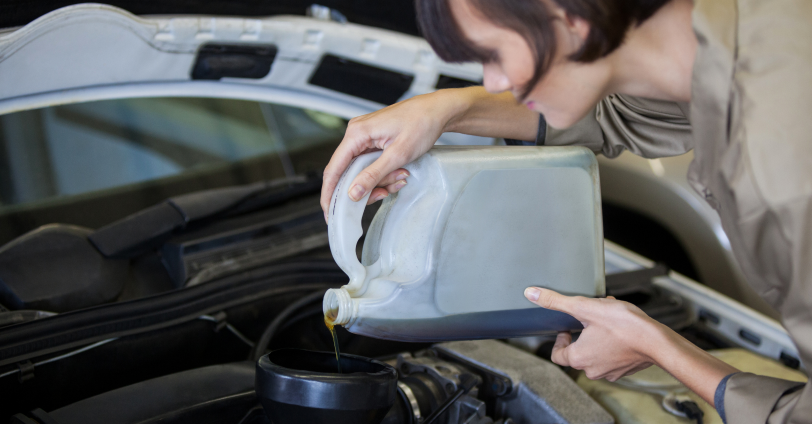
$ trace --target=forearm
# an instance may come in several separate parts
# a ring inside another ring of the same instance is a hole
[[[433,95],[437,96],[438,100],[452,105],[451,115],[445,128],[445,132],[453,132],[488,137],[497,137],[521,140],[535,140],[538,130],[539,115],[517,102],[511,93],[492,94],[487,92],[482,86],[458,89],[450,89],[437,91]]]
[[[739,371],[738,370],[704,351],[672,330],[656,322],[656,331],[655,342],[650,345],[650,355],[654,362],[711,405],[714,405],[714,397],[716,389],[723,378],[728,375]]]

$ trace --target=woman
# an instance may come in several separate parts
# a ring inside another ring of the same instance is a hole
[[[399,168],[427,151],[444,131],[526,140],[548,145],[582,144],[611,157],[626,149],[648,158],[675,155],[696,149],[688,179],[719,213],[733,250],[752,287],[781,313],[783,323],[798,346],[802,362],[808,367],[812,360],[812,119],[812,3],[807,0],[437,0],[417,0],[418,15],[424,35],[441,58],[450,61],[480,61],[484,67],[484,87],[440,91],[410,99],[351,121],[344,139],[325,171],[321,205],[326,208],[337,180],[352,158],[368,150],[384,149],[382,156],[351,183],[350,196],[356,201],[371,191],[370,203],[381,199],[405,186],[409,172]],[[611,299],[570,297],[530,286],[524,295],[539,306],[566,312],[583,322],[585,328],[575,344],[568,333],[559,334],[551,358],[556,363],[584,370],[589,378],[617,379],[656,363],[710,403],[731,423],[812,422],[812,386],[739,372],[709,355],[627,303]]]

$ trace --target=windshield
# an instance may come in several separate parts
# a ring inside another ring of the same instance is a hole
[[[100,101],[43,108],[0,116],[0,228],[5,215],[36,217],[38,211],[58,207],[60,212],[50,214],[50,221],[66,222],[96,227],[158,202],[164,198],[190,191],[321,172],[344,133],[348,121],[322,112],[283,105],[240,100],[207,98],[132,98]],[[91,199],[96,206],[104,199],[111,199],[104,214],[95,209],[71,210],[71,205],[87,204]],[[131,204],[124,209],[114,201],[125,194]],[[24,230],[34,228],[33,223],[22,228],[0,230],[18,235]]]

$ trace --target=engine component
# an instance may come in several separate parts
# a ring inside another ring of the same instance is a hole
[[[48,413],[59,424],[143,423],[170,422],[206,422],[237,423],[257,403],[253,392],[254,380],[254,366],[250,361],[230,364],[218,365],[200,368],[145,381],[95,396]]]
[[[346,280],[331,262],[311,260],[269,266],[255,270],[249,275],[223,279],[169,294],[160,298],[106,305],[71,313],[69,326],[55,319],[35,320],[19,326],[11,326],[0,333],[0,366],[12,364],[31,358],[108,338],[143,333],[176,325],[180,322],[195,320],[202,315],[214,313],[230,306],[247,304],[265,298],[304,291],[323,290],[340,284]],[[110,319],[115,319],[115,325],[110,324]]]
[[[475,424],[493,424],[493,420],[486,416],[486,403],[476,397],[480,394],[479,386],[483,383],[482,377],[457,364],[442,360],[433,356],[420,356],[416,357],[406,353],[398,356],[397,367],[400,376],[398,384],[401,397],[383,421],[383,424],[447,424],[456,423]],[[423,352],[433,354],[433,351]]]
[[[206,220],[258,209],[265,206],[280,204],[303,194],[315,192],[321,184],[318,179],[296,178],[285,180],[265,181],[247,185],[201,191],[175,197],[100,228],[88,237],[95,247],[105,256],[111,258],[133,258],[160,246],[176,232],[184,229],[193,223],[202,223]]]
[[[0,327],[28,321],[44,318],[55,315],[55,313],[43,311],[22,310],[12,311],[4,311],[0,310]]]
[[[533,423],[613,423],[614,419],[570,378],[554,364],[501,342],[491,340],[450,342],[436,345],[432,348],[445,360],[459,363],[485,375],[490,375],[493,393],[505,392],[495,398],[494,415],[498,417],[509,417],[518,424]],[[499,378],[506,379],[511,385],[504,389],[504,382],[500,387]]]
[[[321,299],[323,292],[317,291],[301,298],[287,307],[279,313],[263,332],[257,342],[252,348],[248,359],[252,361],[257,361],[265,354],[266,350],[274,335],[286,320],[293,314],[303,307],[316,301]]]
[[[601,406],[555,365],[500,341],[483,340],[479,341],[443,343],[413,354],[403,353],[385,363],[353,355],[342,355],[341,361],[345,374],[335,374],[336,361],[333,352],[315,352],[296,349],[279,349],[263,357],[254,367],[251,361],[199,368],[141,382],[92,397],[50,412],[34,409],[28,416],[48,416],[61,424],[115,422],[124,424],[170,422],[178,424],[204,422],[258,424],[297,422],[341,424],[346,423],[427,424],[435,417],[431,424],[517,424],[542,423],[609,424],[615,421]],[[26,414],[18,414],[13,422],[28,423]]]
[[[114,301],[124,287],[129,261],[104,258],[90,243],[87,238],[93,230],[75,226],[60,224],[53,224],[38,228],[8,243],[0,249],[0,304],[14,310],[27,309],[55,312],[64,312]]]
[[[280,349],[262,357],[256,366],[256,393],[270,420],[275,424],[313,423],[350,424],[379,424],[390,409],[396,398],[397,374],[394,368],[381,362],[359,356],[343,354],[340,360],[343,373],[337,373],[337,360],[330,352],[316,352],[297,349]]]
[[[251,268],[328,245],[327,227],[317,198],[308,198],[289,202],[279,207],[221,220],[198,228],[191,228],[169,239],[161,248],[162,259],[176,287],[192,286],[215,279],[224,275]]]
[[[644,370],[622,378],[613,383],[605,380],[589,380],[583,372],[578,372],[574,377],[577,384],[620,421],[631,423],[684,424],[690,422],[686,417],[698,423],[697,416],[706,423],[718,423],[722,421],[714,407],[705,402],[698,396],[658,366],[652,366]],[[708,350],[712,355],[741,371],[771,377],[800,382],[807,382],[807,376],[802,372],[789,368],[777,361],[740,348]],[[682,404],[683,411],[677,404]]]
[[[614,419],[554,364],[496,340],[483,340],[445,343],[433,346],[430,350],[413,355],[399,354],[396,365],[399,373],[400,397],[382,424],[414,424],[427,422],[426,417],[438,410],[445,401],[458,392],[471,375],[478,380],[476,387],[452,402],[448,411],[438,417],[436,424],[581,423],[586,424],[613,423]]]
[[[47,415],[61,424],[116,422],[124,424],[170,422],[177,424],[206,422],[256,424],[296,422],[339,424],[343,423],[426,424],[433,415],[438,418],[430,424],[527,424],[531,423],[586,424],[608,424],[614,422],[613,418],[554,364],[497,340],[444,343],[414,354],[403,353],[385,363],[342,353],[342,366],[348,373],[339,375],[333,371],[337,365],[333,352],[313,352],[294,349],[280,349],[271,353],[273,363],[265,355],[255,368],[250,361],[199,368],[141,382],[92,397],[50,412],[32,410],[28,415]],[[26,423],[24,414],[19,414],[17,422]]]

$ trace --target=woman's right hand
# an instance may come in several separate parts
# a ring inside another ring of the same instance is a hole
[[[321,198],[321,205],[326,217],[333,192],[341,176],[355,157],[371,151],[383,150],[381,156],[357,176],[350,185],[349,194],[353,201],[357,201],[372,189],[368,202],[370,204],[396,192],[406,185],[406,179],[409,175],[408,171],[401,168],[428,151],[447,128],[448,123],[452,120],[460,106],[459,97],[445,92],[454,90],[445,90],[416,96],[369,114],[351,119],[344,137],[324,171]]]

